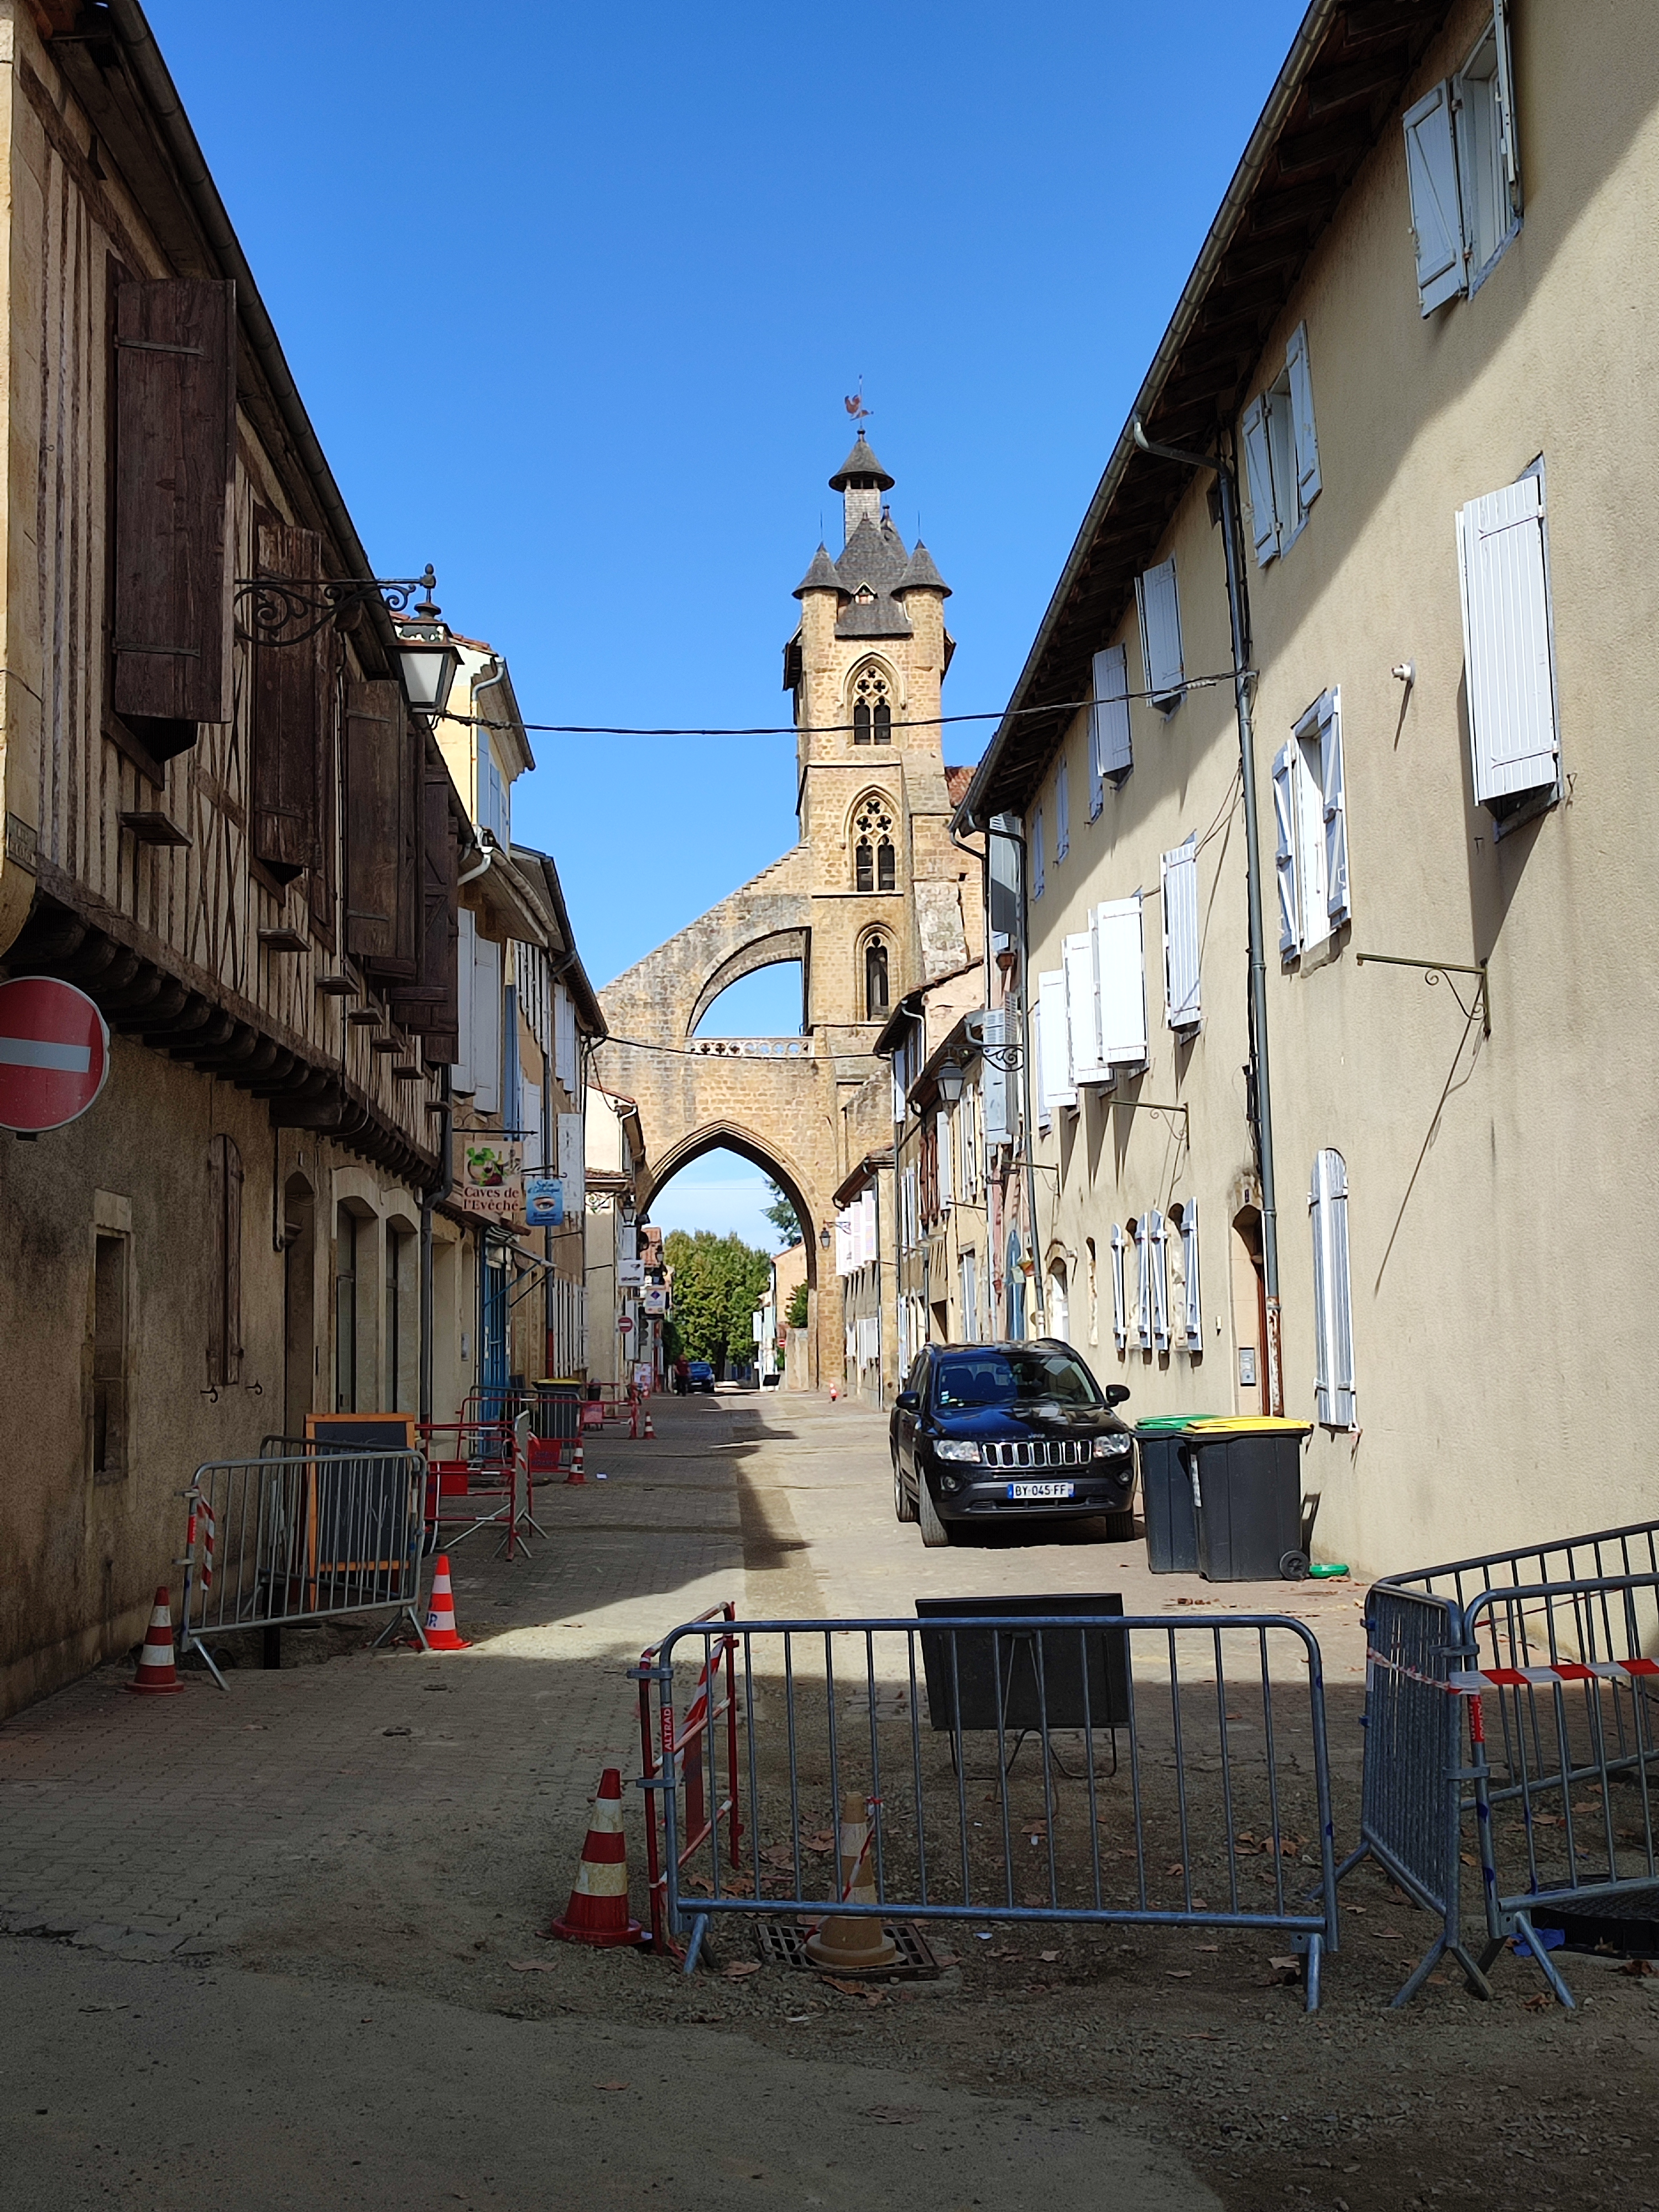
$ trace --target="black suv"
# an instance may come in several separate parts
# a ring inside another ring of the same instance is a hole
[[[1102,1388],[1071,1348],[1055,1339],[975,1346],[930,1346],[918,1355],[896,1399],[890,1425],[896,1516],[902,1522],[920,1522],[924,1545],[948,1544],[954,1525],[1103,1516],[1115,1539],[1132,1538],[1134,1462],[1132,1435],[1112,1409],[1131,1395],[1123,1384]]]

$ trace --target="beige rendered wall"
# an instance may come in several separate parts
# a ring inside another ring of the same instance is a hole
[[[1347,1164],[1358,1427],[1316,1432],[1305,1456],[1307,1487],[1322,1497],[1316,1550],[1378,1571],[1645,1516],[1655,1510],[1644,1441],[1659,1403],[1643,1328],[1655,1291],[1656,1206],[1651,1179],[1655,802],[1646,771],[1656,589],[1647,548],[1659,423],[1644,349],[1659,285],[1651,215],[1659,170],[1659,58],[1646,10],[1627,3],[1588,10],[1537,6],[1513,11],[1525,222],[1480,291],[1422,319],[1417,308],[1401,134],[1390,127],[1361,173],[1264,354],[1260,383],[1272,380],[1295,324],[1307,323],[1323,488],[1300,539],[1264,573],[1249,562],[1279,1218],[1287,1411],[1312,1418],[1314,1352],[1308,1185],[1316,1151],[1334,1146]],[[1188,1048],[1161,1026],[1158,908],[1147,905],[1152,1066],[1131,1094],[1189,1107],[1190,1155],[1174,1116],[1107,1109],[1097,1094],[1037,1148],[1064,1176],[1051,1219],[1039,1176],[1042,1235],[1075,1254],[1142,1205],[1198,1195],[1206,1335],[1203,1358],[1097,1356],[1102,1374],[1132,1382],[1133,1413],[1234,1403],[1238,1322],[1225,1224],[1247,1188],[1242,822],[1227,804],[1237,744],[1223,694],[1190,696],[1165,727],[1135,707],[1136,769],[1090,830],[1079,728],[1071,737],[1073,853],[1033,907],[1034,969],[1058,968],[1059,938],[1093,901],[1157,885],[1158,854],[1195,828],[1201,838],[1204,1031]],[[1565,804],[1499,841],[1471,793],[1454,517],[1458,506],[1509,482],[1544,457]],[[1294,720],[1328,685],[1341,685],[1352,921],[1299,972],[1279,966],[1269,767]],[[1199,485],[1172,526],[1188,672],[1227,665],[1220,553]],[[1409,969],[1356,965],[1355,951],[1492,964],[1492,1038]],[[1426,59],[1412,97],[1460,64],[1491,11],[1470,4]],[[1416,664],[1409,697],[1389,670]]]

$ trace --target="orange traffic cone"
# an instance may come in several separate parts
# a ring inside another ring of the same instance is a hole
[[[814,1966],[831,1971],[879,1972],[900,1964],[898,1949],[882,1923],[873,1872],[870,1864],[871,1839],[870,1806],[859,1791],[843,1793],[838,1839],[842,1904],[869,1905],[871,1916],[827,1915],[805,1945],[805,1954]]]
[[[654,1431],[651,1414],[647,1408],[645,1416],[643,1435],[644,1440],[654,1440]]]
[[[185,1688],[176,1672],[168,1589],[164,1585],[156,1589],[153,1611],[134,1678],[125,1686],[131,1691],[143,1693],[176,1692]]]
[[[586,1479],[584,1468],[584,1447],[579,1437],[574,1444],[571,1469],[566,1479],[567,1486],[585,1484]]]
[[[625,1838],[623,1825],[620,1770],[611,1766],[603,1772],[577,1875],[563,1917],[554,1922],[548,1932],[554,1936],[601,1948],[637,1944],[645,1939],[640,1924],[629,1917]]]
[[[457,1651],[470,1648],[470,1642],[459,1637],[456,1621],[447,1554],[440,1554],[435,1562],[425,1631],[428,1649],[438,1651]]]

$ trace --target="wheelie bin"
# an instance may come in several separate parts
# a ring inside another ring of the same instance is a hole
[[[1300,1449],[1312,1425],[1275,1416],[1234,1416],[1204,1419],[1187,1425],[1179,1441],[1195,1471],[1198,1571],[1207,1580],[1220,1581],[1302,1580],[1309,1575],[1310,1561],[1302,1547]]]
[[[1137,1423],[1135,1431],[1148,1567],[1152,1573],[1198,1572],[1199,1565],[1197,1528],[1189,1460],[1181,1449],[1182,1435],[1192,1422],[1208,1416],[1178,1414],[1149,1417]]]

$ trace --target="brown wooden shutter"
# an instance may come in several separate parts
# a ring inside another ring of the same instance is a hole
[[[425,762],[422,808],[423,905],[418,975],[412,985],[399,988],[392,999],[392,1017],[408,1028],[428,1032],[429,1040],[459,1035],[458,951],[459,947],[458,891],[459,844],[449,775],[441,760],[428,757]]]
[[[340,646],[332,629],[323,633],[323,644],[318,767],[319,855],[307,878],[307,897],[312,931],[331,951],[336,947],[336,895],[338,860],[339,732],[343,690],[340,673]]]
[[[395,678],[349,683],[346,706],[346,950],[353,957],[378,963],[396,958],[398,939],[398,890],[402,842],[402,761],[408,752],[407,715],[401,685]]]
[[[211,1200],[214,1222],[216,1296],[211,1311],[209,1363],[210,1382],[216,1387],[233,1387],[239,1382],[241,1355],[241,1249],[243,1169],[238,1146],[227,1134],[212,1137],[209,1150]]]
[[[114,479],[112,707],[156,758],[167,758],[194,743],[198,724],[231,721],[236,358],[234,288],[231,282],[170,278],[117,284],[112,464]]]
[[[254,854],[283,884],[319,864],[321,856],[322,798],[320,774],[325,703],[324,644],[332,633],[328,629],[298,643],[257,643],[253,649],[253,708],[252,740],[252,839]],[[256,521],[256,573],[314,586],[322,578],[321,537],[263,513]]]

